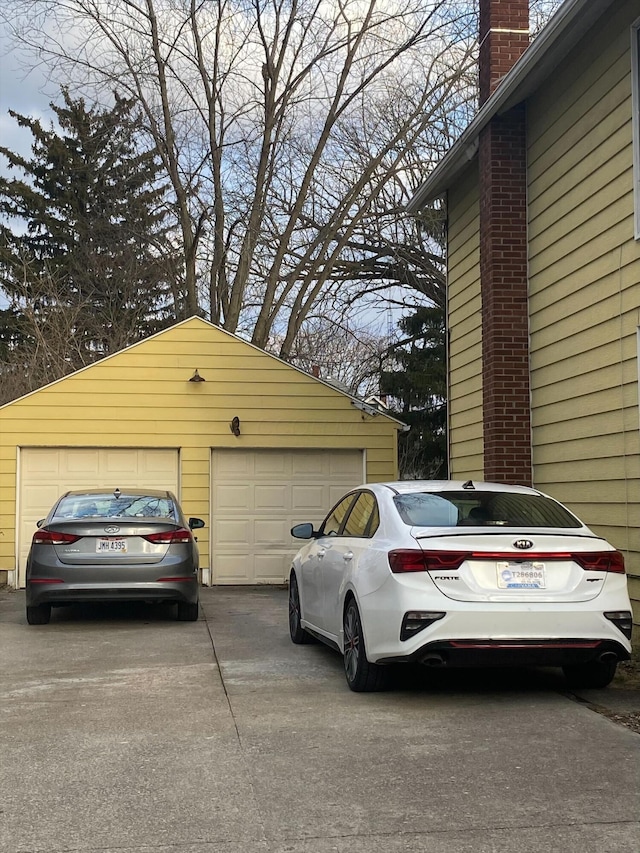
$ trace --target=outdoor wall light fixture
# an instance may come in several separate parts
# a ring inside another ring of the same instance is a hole
[[[198,370],[196,368],[193,374],[188,381],[191,382],[202,382],[206,381],[203,377],[199,375]]]
[[[240,420],[238,416],[235,416],[232,420],[230,424],[230,430],[234,436],[238,437],[241,433],[240,426]]]

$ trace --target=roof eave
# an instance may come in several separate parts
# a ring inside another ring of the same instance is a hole
[[[418,189],[407,205],[407,212],[415,214],[427,203],[442,196],[477,153],[480,133],[494,116],[504,113],[525,99],[544,84],[559,62],[615,0],[566,0],[549,22],[503,79],[499,85],[452,147],[427,179]]]

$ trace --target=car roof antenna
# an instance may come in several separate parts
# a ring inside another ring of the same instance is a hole
[[[467,480],[462,486],[462,488],[467,490],[472,489],[470,490],[475,490],[475,487],[472,481],[473,480]]]
[[[117,500],[120,497],[121,493],[120,489],[118,488],[117,487],[114,491],[114,495]]]

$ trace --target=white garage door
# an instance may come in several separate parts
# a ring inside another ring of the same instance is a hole
[[[349,489],[362,483],[364,479],[364,464],[362,451],[307,450],[215,450],[212,459],[212,522],[211,547],[212,583],[224,584],[282,583],[288,576],[292,556],[302,543],[290,536],[290,529],[294,524],[307,521],[320,522],[336,501]]]
[[[36,528],[37,520],[44,517],[61,494],[70,489],[105,487],[109,489],[138,487],[168,489],[178,494],[178,451],[173,449],[107,448],[23,448],[20,453],[19,472],[19,522],[18,526],[19,586],[25,586],[26,560],[32,536]]]

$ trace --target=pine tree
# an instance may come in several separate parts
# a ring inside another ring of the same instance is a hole
[[[399,327],[406,337],[394,348],[392,355],[397,367],[392,370],[383,371],[381,375],[381,391],[390,398],[391,408],[411,429],[399,436],[399,464],[401,478],[447,478],[446,399],[446,349],[445,316],[443,307],[419,307],[415,313],[400,321]]]
[[[20,354],[31,385],[44,383],[136,341],[173,322],[181,314],[176,283],[176,255],[170,244],[164,199],[166,190],[159,180],[159,161],[154,150],[140,148],[140,127],[133,102],[116,96],[112,109],[88,108],[83,99],[74,100],[64,88],[62,105],[51,104],[59,127],[44,129],[39,121],[10,111],[11,116],[33,135],[30,159],[0,147],[10,169],[21,173],[22,178],[0,179],[0,283],[9,307],[0,313],[0,355],[20,374]],[[38,371],[26,362],[39,353]]]

